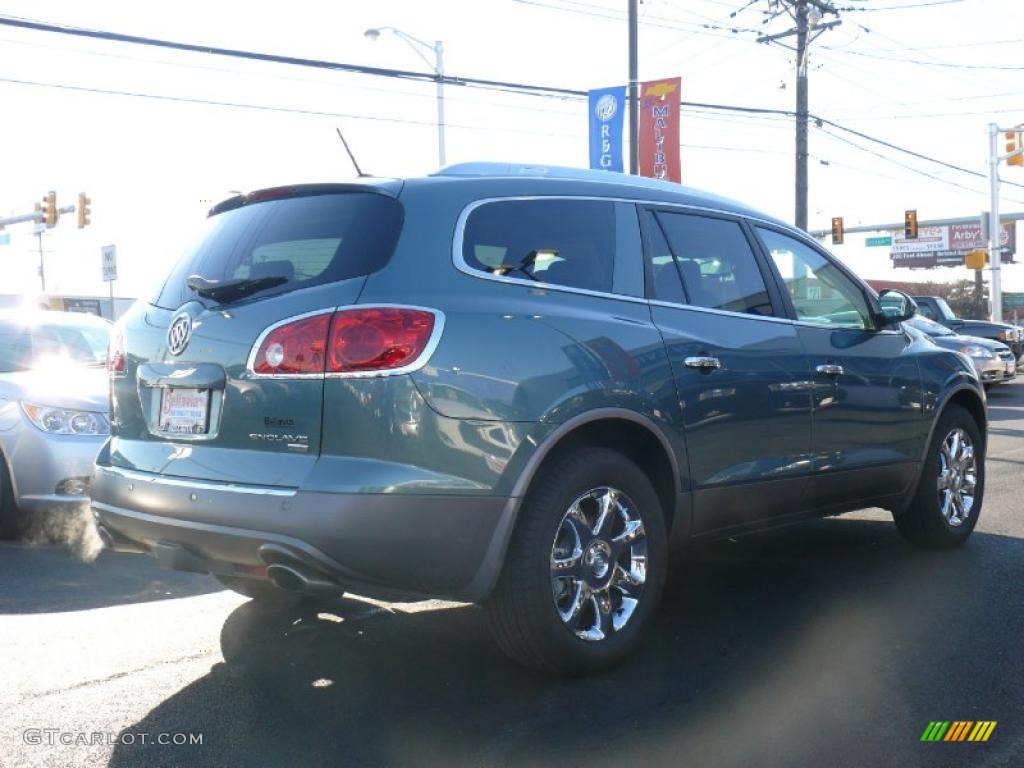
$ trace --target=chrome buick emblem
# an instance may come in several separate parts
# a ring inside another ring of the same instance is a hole
[[[167,331],[167,341],[169,352],[174,355],[178,355],[184,350],[188,343],[191,334],[192,326],[191,318],[188,314],[183,312],[174,317]]]

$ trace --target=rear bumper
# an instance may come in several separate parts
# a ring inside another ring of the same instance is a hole
[[[100,465],[95,468],[92,489],[92,508],[97,522],[128,550],[132,544],[155,555],[177,547],[189,556],[169,561],[171,566],[194,570],[196,562],[212,573],[250,575],[274,561],[293,560],[333,580],[347,590],[369,594],[403,593],[468,601],[481,601],[490,591],[500,571],[514,516],[514,498],[466,495],[342,494],[187,480]]]

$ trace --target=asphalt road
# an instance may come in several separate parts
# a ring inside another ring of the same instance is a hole
[[[401,606],[345,599],[319,612],[263,610],[205,577],[161,571],[146,557],[108,554],[86,564],[59,547],[0,546],[0,765],[223,766],[241,765],[634,766],[1024,766],[1024,382],[992,392],[988,484],[980,525],[967,545],[955,551],[926,554],[904,545],[886,513],[870,511],[693,550],[673,571],[654,637],[631,662],[601,678],[553,681],[521,670],[499,655],[476,608],[435,602]],[[920,737],[931,720],[997,720],[988,743],[920,743]],[[155,744],[185,738],[202,744]]]

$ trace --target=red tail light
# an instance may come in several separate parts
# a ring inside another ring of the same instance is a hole
[[[288,376],[302,374],[349,373],[357,374],[398,370],[415,362],[423,355],[435,331],[439,321],[431,311],[400,307],[366,306],[324,313],[287,322],[269,331],[259,344],[249,365],[255,374]]]
[[[423,353],[434,331],[435,315],[429,311],[395,307],[350,308],[336,312],[332,320],[328,356],[327,371],[336,373],[393,370],[409,365]]]
[[[252,362],[254,373],[287,375],[302,374],[323,374],[325,367],[325,352],[331,316],[328,312],[314,316],[300,319],[277,327],[270,331],[262,341]]]
[[[123,331],[119,328],[115,328],[111,333],[108,343],[107,358],[107,371],[112,374],[123,373],[126,371],[126,358],[125,341]]]

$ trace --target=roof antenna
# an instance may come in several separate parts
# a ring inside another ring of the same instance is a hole
[[[340,129],[336,127],[336,131],[356,171],[359,178],[370,177],[370,174],[363,173]]]

